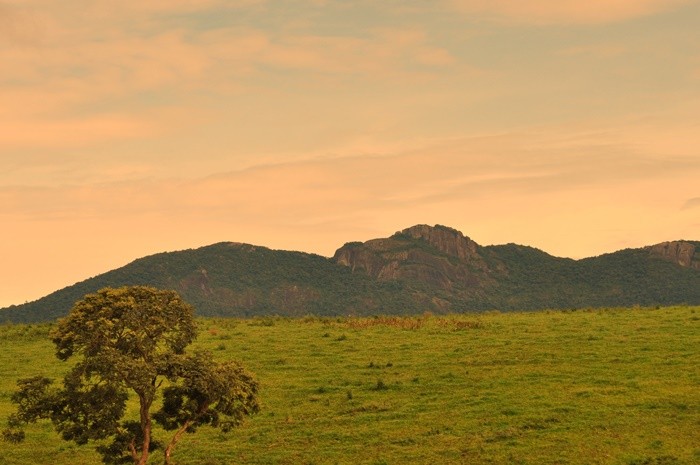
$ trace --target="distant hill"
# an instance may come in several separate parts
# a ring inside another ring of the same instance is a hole
[[[443,226],[416,225],[387,238],[345,244],[330,258],[300,252],[272,250],[264,247],[237,243],[221,243],[197,249],[157,254],[139,259],[125,266],[62,289],[36,301],[0,310],[0,321],[29,322],[53,320],[66,314],[74,302],[86,294],[108,286],[147,285],[176,290],[197,309],[198,314],[207,316],[306,315],[357,315],[461,312],[497,309],[505,311],[547,308],[568,308],[641,305],[700,304],[700,241],[674,241],[638,249],[628,249],[592,258],[577,260],[554,257],[540,250],[519,245],[480,246],[457,230]]]
[[[404,282],[436,307],[430,310],[461,311],[495,309],[501,310],[646,305],[662,305],[683,303],[700,304],[700,242],[681,241],[669,242],[638,249],[628,249],[597,257],[578,260],[554,257],[535,248],[513,244],[482,247],[458,231],[444,226],[417,225],[397,233],[389,238],[346,244],[335,253],[334,260],[354,270],[371,276],[380,281],[393,280]]]

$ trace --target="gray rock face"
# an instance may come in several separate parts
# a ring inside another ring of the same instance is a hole
[[[469,238],[463,235],[461,232],[454,229],[442,226],[433,227],[426,225],[417,225],[409,228],[404,229],[401,233],[416,239],[422,239],[443,253],[465,260],[476,257],[478,257],[477,244]]]
[[[334,260],[338,263],[349,267],[354,271],[363,271],[378,280],[385,281],[400,279],[424,283],[435,288],[455,292],[479,293],[485,288],[493,284],[488,265],[480,254],[478,244],[454,229],[442,226],[417,225],[398,232],[389,238],[371,240],[364,243],[355,243],[347,244],[335,252]]]
[[[700,252],[694,244],[681,241],[671,241],[653,245],[648,248],[651,255],[677,264],[684,267],[695,269],[700,269]]]

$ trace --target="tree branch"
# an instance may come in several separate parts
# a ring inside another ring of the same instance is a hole
[[[201,416],[209,407],[210,403],[204,403],[200,408],[195,416],[185,421],[181,427],[176,431],[165,450],[164,465],[172,465],[171,460],[170,462],[172,451],[177,443],[181,437],[195,420]]]
[[[129,449],[135,465],[139,462],[139,458],[138,453],[135,446],[135,437],[133,437],[129,444]]]

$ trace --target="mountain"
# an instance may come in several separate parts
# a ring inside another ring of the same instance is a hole
[[[253,245],[236,243],[219,243],[197,249],[157,254],[139,259],[123,267],[97,276],[55,292],[36,301],[0,310],[0,321],[29,322],[51,320],[65,315],[74,303],[86,294],[94,292],[104,287],[116,287],[128,285],[146,285],[176,290],[204,316],[232,316],[243,317],[278,314],[297,316],[309,314],[326,315],[373,313],[411,313],[420,311],[417,305],[399,282],[380,282],[365,275],[352,273],[349,269],[321,256],[299,252],[274,250]]]
[[[439,313],[490,310],[527,310],[545,308],[574,308],[601,306],[700,304],[700,242],[674,241],[637,249],[627,249],[597,257],[578,260],[555,257],[535,248],[513,244],[493,246],[481,246],[455,229],[443,226],[416,225],[386,238],[344,244],[331,258],[300,252],[272,250],[264,247],[237,243],[221,243],[197,249],[157,254],[139,259],[125,266],[62,289],[36,301],[0,310],[0,321],[29,322],[52,320],[66,314],[74,302],[86,294],[107,286],[146,285],[176,290],[197,309],[198,314],[208,316],[306,315],[332,315],[413,314],[428,311]]]
[[[399,232],[389,238],[346,244],[335,253],[334,260],[358,272],[367,274],[380,281],[393,280],[404,282],[443,311],[462,311],[492,309],[511,310],[515,309],[572,308],[595,306],[655,305],[685,303],[700,303],[700,242],[678,241],[659,244],[639,249],[628,249],[597,257],[578,260],[554,257],[538,249],[514,244],[482,247],[458,231],[444,226],[417,225]]]

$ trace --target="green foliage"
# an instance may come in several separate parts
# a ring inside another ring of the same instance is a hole
[[[3,437],[8,442],[20,442],[25,438],[20,426],[43,420],[50,420],[63,439],[81,445],[97,441],[97,450],[106,464],[132,463],[141,465],[147,463],[150,452],[164,447],[166,465],[175,445],[184,432],[194,432],[200,425],[209,425],[227,431],[241,423],[244,417],[258,411],[257,382],[237,362],[215,363],[210,352],[200,351],[188,356],[184,350],[196,337],[196,328],[192,307],[183,301],[176,292],[140,286],[117,288],[105,288],[78,301],[66,318],[60,320],[50,333],[59,360],[73,362],[72,367],[64,377],[62,388],[53,387],[51,379],[40,376],[18,380],[18,390],[10,397],[18,410],[10,416]],[[178,430],[166,446],[153,438],[152,419],[160,423],[168,430]],[[139,406],[138,419],[125,418],[129,393],[136,394]],[[169,383],[164,390],[164,405],[152,416],[151,410],[163,382]]]
[[[169,378],[172,383],[182,382],[165,388],[163,394],[163,404],[160,410],[154,414],[154,419],[167,430],[174,430],[185,426],[185,432],[194,432],[199,426],[208,425],[221,428],[225,433],[241,424],[245,416],[259,412],[257,397],[258,384],[239,362],[231,361],[221,364],[215,362],[209,352],[199,351],[192,356],[181,358],[170,366]]]
[[[77,352],[91,365],[85,368],[104,376],[115,375],[134,385],[145,384],[141,376],[149,376],[172,354],[181,354],[196,336],[196,328],[193,318],[194,310],[174,291],[163,291],[147,287],[136,286],[117,289],[106,288],[86,296],[75,304],[67,318],[61,319],[51,336],[57,349],[57,358],[65,361]]]

